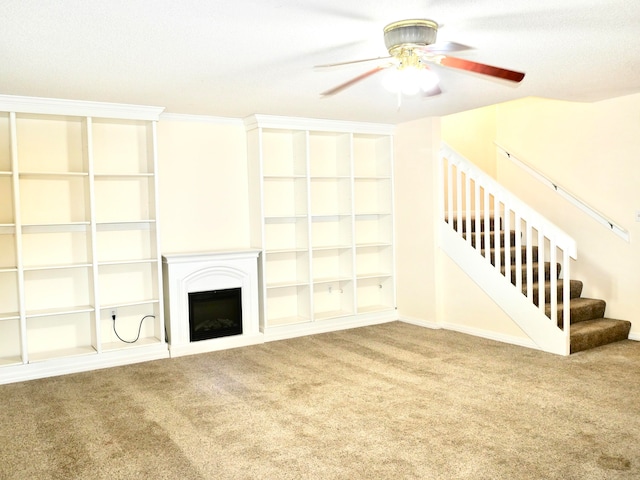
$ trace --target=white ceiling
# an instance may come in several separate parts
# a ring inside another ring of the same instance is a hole
[[[0,94],[60,98],[164,106],[166,112],[243,118],[254,113],[390,123],[394,124],[426,116],[438,116],[521,97],[538,96],[580,101],[593,101],[640,92],[640,0],[632,0],[338,0],[62,0],[3,0],[0,21]],[[456,56],[527,73],[523,83],[515,86],[469,73],[433,67],[441,78],[442,95],[430,98],[406,97],[398,110],[397,98],[382,88],[379,76],[374,76],[332,97],[321,98],[319,93],[373,68],[370,63],[323,70],[313,69],[314,65],[387,55],[381,30],[387,23],[408,18],[430,18],[441,24],[437,41],[450,40],[475,47]]]

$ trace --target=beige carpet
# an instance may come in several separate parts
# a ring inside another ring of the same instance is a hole
[[[397,322],[389,324],[270,343],[262,345],[22,383],[0,386],[0,479],[477,479],[639,479],[640,473],[640,342],[622,341],[565,358],[446,331],[435,331]]]

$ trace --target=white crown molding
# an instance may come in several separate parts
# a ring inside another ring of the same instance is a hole
[[[243,120],[239,118],[229,117],[224,117],[200,115],[168,113],[163,113],[159,116],[161,121],[171,121],[186,122],[205,123],[240,126],[244,125]]]
[[[110,118],[142,120],[158,120],[164,107],[147,106],[100,102],[21,96],[0,95],[0,111],[6,111],[18,113],[44,114]]]
[[[393,134],[395,129],[395,125],[387,124],[333,120],[296,117],[288,117],[257,114],[248,117],[244,119],[244,123],[246,130],[251,130],[257,128],[268,128],[319,131],[387,135]]]

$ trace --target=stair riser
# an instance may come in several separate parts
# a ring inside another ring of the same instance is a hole
[[[603,318],[606,310],[606,302],[594,299],[586,299],[585,303],[578,306],[570,305],[570,324],[580,323],[579,322]],[[563,314],[563,307],[562,303],[558,303],[557,314],[558,322],[558,326],[562,328],[564,315]],[[551,316],[551,310],[549,304],[545,308],[546,315],[550,318]]]
[[[511,247],[509,253],[510,262],[512,265],[515,264],[516,258],[518,255],[518,251],[515,247]],[[523,246],[520,250],[520,257],[522,265],[527,263],[527,249]],[[538,263],[538,247],[534,246],[533,245],[532,249],[532,263]],[[500,264],[504,265],[505,261],[505,249],[501,247],[499,256],[500,260]],[[491,264],[495,266],[495,249],[491,249],[490,254]],[[484,254],[484,250],[482,253]]]
[[[570,299],[579,298],[582,292],[583,284],[581,281],[575,280],[570,280],[569,287]],[[539,304],[539,285],[535,284],[533,287],[533,302],[537,307]],[[560,302],[563,298],[563,281],[559,279],[557,286],[557,300]],[[545,285],[545,303],[549,303],[551,298],[551,287],[547,282]],[[523,294],[526,294],[526,285],[523,285]]]
[[[492,232],[489,241],[489,248],[495,248],[496,242],[495,236]],[[480,248],[485,250],[486,246],[486,236],[483,234],[480,239]],[[504,235],[502,231],[499,238],[499,246],[503,248],[505,244]],[[472,233],[471,236],[471,242],[472,246],[476,247],[477,243],[477,235]],[[515,232],[511,231],[510,234],[510,245],[514,245],[516,238]],[[463,232],[462,236],[466,239],[468,234]]]
[[[550,278],[551,267],[549,262],[545,262],[544,266],[544,270],[542,274],[539,271],[539,263],[533,264],[532,267],[532,283],[540,283],[540,276],[544,274],[543,282],[548,282]],[[526,265],[523,265],[521,269],[522,283],[526,284],[528,278]],[[511,283],[515,285],[516,284],[517,270],[513,264],[511,267]],[[561,266],[558,262],[556,265],[556,279],[560,274],[561,270]],[[502,266],[501,271],[504,275],[504,266]]]
[[[465,219],[462,220],[461,225],[461,229],[458,229],[458,219],[454,218],[451,223],[452,227],[457,231],[466,232],[467,230],[467,223]],[[495,227],[495,221],[493,217],[489,218],[489,231],[494,231]],[[470,221],[471,225],[470,232],[476,232],[475,218],[471,218]],[[480,222],[480,231],[485,231],[485,222],[481,217]],[[499,218],[499,225],[502,226],[502,222]],[[447,219],[447,223],[449,223]]]

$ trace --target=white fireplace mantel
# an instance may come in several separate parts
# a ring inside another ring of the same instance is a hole
[[[253,249],[206,252],[166,254],[162,256],[165,303],[165,319],[169,341],[169,349],[172,357],[250,345],[264,342],[263,334],[259,330],[258,280],[257,261],[260,250]],[[243,330],[242,334],[193,342],[189,339],[189,315],[188,294],[194,292],[226,289],[241,288],[242,317]]]

